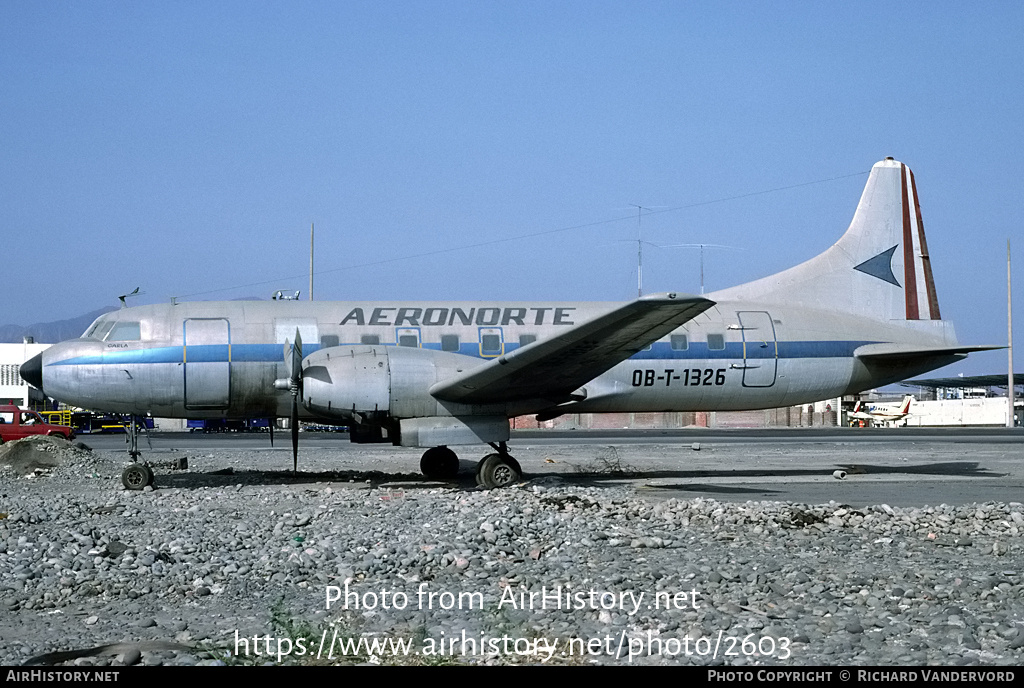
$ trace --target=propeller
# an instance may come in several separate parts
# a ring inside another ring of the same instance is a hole
[[[299,398],[301,394],[301,385],[302,342],[300,333],[297,327],[295,334],[295,340],[294,345],[285,340],[284,354],[288,375],[288,387],[292,396],[292,401],[290,417],[290,424],[293,454],[293,471],[297,473],[297,458],[299,423],[298,416]]]

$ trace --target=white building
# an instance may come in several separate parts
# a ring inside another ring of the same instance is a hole
[[[24,342],[19,344],[7,343],[0,343],[0,404],[13,404],[27,408],[29,400],[29,387],[21,377],[19,373],[21,364],[50,346],[50,344],[44,344]]]

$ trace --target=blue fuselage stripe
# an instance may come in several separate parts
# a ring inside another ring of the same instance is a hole
[[[691,342],[686,350],[673,350],[669,342],[658,342],[632,356],[633,360],[774,359],[849,358],[858,347],[877,342],[841,340],[809,341],[747,342],[745,354],[743,342],[726,343],[724,349],[709,349],[706,342]],[[283,344],[235,344],[189,345],[187,349],[187,362],[226,362],[230,359],[234,363],[272,363],[284,361]],[[49,365],[111,365],[183,363],[186,351],[180,345],[142,349],[121,349],[105,351],[101,354],[78,356],[50,363]],[[451,352],[478,358],[492,358],[496,356],[481,355],[478,342],[462,343],[459,350]],[[322,348],[317,343],[304,346],[304,355]],[[424,343],[423,348],[441,351],[440,343]],[[504,353],[520,348],[517,343],[505,343]],[[359,344],[342,344],[339,346],[359,346]]]

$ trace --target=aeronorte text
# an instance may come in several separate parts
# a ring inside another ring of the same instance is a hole
[[[574,325],[572,314],[576,307],[481,307],[477,308],[443,307],[374,307],[367,318],[363,308],[355,307],[340,321],[340,325],[356,325],[408,327],[431,326],[481,326]]]

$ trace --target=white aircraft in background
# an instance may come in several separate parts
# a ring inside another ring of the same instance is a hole
[[[873,423],[881,423],[899,421],[910,415],[909,409],[914,397],[907,394],[899,404],[882,404],[867,406],[866,410],[862,410],[862,401],[857,401],[852,412],[847,414],[849,419],[867,421]]]
[[[21,377],[57,400],[92,410],[162,417],[235,419],[291,417],[293,456],[296,462],[299,419],[350,425],[352,441],[426,447],[420,467],[428,477],[454,476],[460,463],[451,446],[488,443],[494,450],[477,464],[478,482],[491,488],[519,480],[521,470],[508,450],[509,418],[529,414],[543,420],[570,413],[748,410],[802,404],[886,385],[955,362],[971,352],[999,347],[960,345],[950,322],[941,320],[913,175],[901,162],[889,158],[874,165],[848,231],[830,249],[801,265],[749,283],[702,296],[674,293],[645,296],[629,303],[539,302],[315,302],[292,300],[173,303],[125,308],[99,317],[81,338],[56,344],[21,366]],[[139,489],[152,477],[143,466],[124,479]]]

